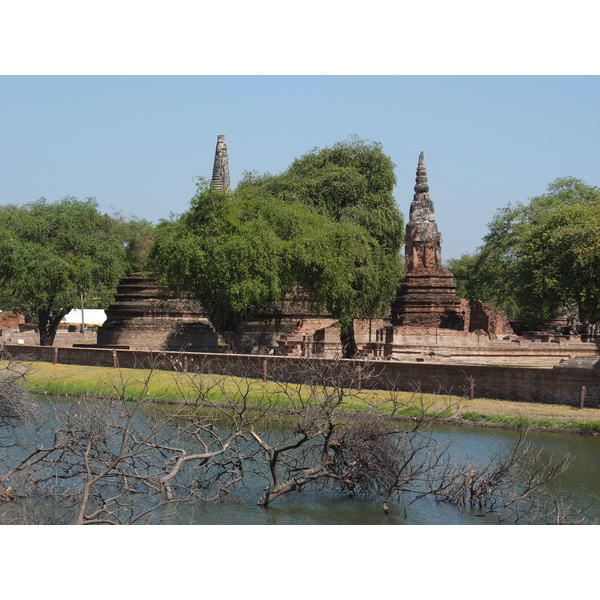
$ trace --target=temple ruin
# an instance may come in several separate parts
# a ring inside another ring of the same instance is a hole
[[[406,227],[405,255],[407,274],[391,307],[391,325],[399,326],[434,327],[461,331],[465,329],[465,310],[456,294],[456,287],[452,273],[443,267],[441,246],[442,237],[438,229],[434,214],[434,204],[430,197],[424,155],[421,151],[418,164],[413,200],[410,207],[409,221]]]
[[[99,347],[146,350],[221,352],[235,350],[244,353],[277,353],[301,355],[318,354],[324,356],[334,356],[339,350],[339,331],[333,318],[325,314],[316,314],[307,298],[300,293],[294,299],[289,293],[280,303],[260,311],[251,318],[240,332],[216,332],[199,303],[181,299],[165,299],[153,278],[139,274],[133,274],[120,280],[115,298],[106,311],[107,319],[103,327],[98,329],[97,343]],[[225,192],[230,191],[230,175],[225,135],[218,135],[211,184],[212,189]]]
[[[251,318],[240,332],[216,332],[199,304],[181,299],[163,299],[153,278],[135,274],[121,280],[114,301],[107,310],[107,321],[98,332],[98,346],[104,347],[159,350],[214,351],[234,350],[244,353],[275,353],[331,357],[341,353],[339,330],[331,315],[314,313],[308,298],[297,293],[294,299],[288,294],[279,304],[262,310]],[[424,156],[421,152],[417,168],[416,181],[406,232],[405,258],[408,272],[391,306],[390,314],[382,318],[358,320],[354,323],[355,337],[360,357],[399,358],[440,343],[452,346],[482,345],[481,336],[494,337],[511,332],[506,317],[499,311],[493,311],[483,303],[476,303],[472,306],[465,300],[458,298],[452,273],[442,266],[442,238],[435,219],[433,202],[430,196]],[[213,190],[230,191],[230,176],[225,135],[218,135],[211,184]]]
[[[137,273],[127,276],[119,282],[114,300],[106,311],[107,319],[103,327],[98,329],[97,342],[98,347],[144,350],[199,351],[210,352],[221,351],[228,346],[216,332],[199,303],[182,299],[164,298],[154,279]],[[230,179],[226,140],[224,135],[218,135],[211,184],[212,189],[225,192],[230,191]]]
[[[424,154],[420,153],[413,198],[406,227],[405,256],[407,271],[391,304],[389,314],[377,319],[355,320],[354,327],[359,357],[406,361],[501,363],[535,359],[542,364],[554,364],[561,358],[583,352],[581,341],[553,338],[527,340],[514,335],[505,314],[482,302],[469,302],[458,297],[452,273],[442,265],[442,237],[436,222],[433,202],[430,196]],[[163,299],[154,279],[137,274],[125,278],[120,282],[115,299],[107,310],[107,322],[98,331],[98,346],[135,349],[219,352],[235,350],[242,353],[265,354],[270,353],[329,357],[341,354],[339,330],[331,315],[316,314],[307,298],[297,291],[294,297],[287,295],[281,302],[254,315],[240,332],[216,332],[199,304],[179,299]],[[231,189],[225,136],[218,135],[211,188],[225,192]],[[539,341],[554,342],[541,345]]]

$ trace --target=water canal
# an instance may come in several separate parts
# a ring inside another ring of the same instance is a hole
[[[494,514],[482,515],[478,509],[461,509],[429,499],[423,499],[411,505],[405,515],[401,504],[390,504],[389,514],[384,514],[379,502],[352,497],[338,496],[330,492],[307,490],[279,498],[267,508],[257,507],[256,502],[261,493],[260,482],[249,482],[232,496],[231,501],[216,504],[196,502],[165,507],[159,514],[160,522],[170,524],[243,525],[431,525],[492,525],[499,521]],[[534,432],[528,434],[528,440],[536,448],[559,457],[569,454],[573,460],[571,467],[551,482],[549,491],[567,497],[575,509],[584,508],[591,519],[600,513],[600,438],[563,434]],[[508,453],[518,441],[519,433],[515,431],[477,427],[436,426],[432,430],[434,438],[441,443],[452,441],[452,452],[458,461],[467,457],[476,463],[483,462],[498,454]],[[9,523],[10,513],[5,510],[3,520]],[[52,513],[52,507],[45,507],[44,514]],[[48,402],[47,406],[56,408],[56,404]]]
[[[173,515],[171,522],[221,525],[225,524],[244,525],[292,525],[297,524],[322,525],[496,525],[499,519],[494,515],[482,516],[479,510],[461,509],[429,499],[420,500],[409,507],[406,516],[400,505],[390,505],[390,513],[384,514],[379,503],[356,498],[329,496],[321,492],[304,492],[279,499],[266,509],[256,506],[252,498],[257,497],[255,492],[241,505],[216,505],[206,504],[184,509]],[[562,494],[569,498],[574,509],[590,507],[587,513],[591,518],[600,512],[600,438],[565,434],[529,433],[527,438],[535,448],[560,457],[569,452],[573,460],[570,468],[552,481],[549,491]],[[477,427],[451,427],[439,426],[434,428],[434,436],[439,442],[452,441],[453,451],[457,457],[467,456],[484,461],[497,453],[509,452],[518,441],[519,435],[517,431]]]

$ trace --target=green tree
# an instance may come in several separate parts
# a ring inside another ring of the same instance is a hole
[[[149,259],[149,254],[154,242],[154,225],[150,222],[144,219],[139,219],[133,216],[127,217],[121,213],[116,213],[113,217],[113,222],[115,229],[115,233],[122,243],[125,253],[126,273],[145,272],[147,269],[147,263]]]
[[[398,252],[404,240],[404,223],[393,196],[393,188],[396,182],[393,162],[383,151],[380,143],[370,143],[353,136],[347,140],[335,144],[331,148],[314,149],[295,161],[283,174],[276,176],[247,174],[237,188],[239,194],[255,193],[257,188],[265,193],[290,202],[298,201],[313,207],[337,222],[353,222],[364,227],[377,241],[384,248],[393,254]]]
[[[307,293],[315,310],[329,313],[339,321],[347,356],[355,353],[352,319],[383,315],[388,308],[403,273],[399,252],[403,241],[403,219],[395,204],[392,192],[395,181],[393,164],[378,145],[353,138],[322,150],[315,150],[296,160],[286,172],[278,176],[247,174],[234,192],[229,194],[212,190],[202,181],[188,211],[159,225],[153,253],[153,267],[161,282],[175,293],[191,295],[201,303],[217,329],[241,328],[251,316],[300,290]]]
[[[234,196],[211,189],[206,182],[201,181],[189,210],[180,217],[161,222],[157,227],[155,243],[152,254],[152,265],[158,281],[178,296],[189,296],[199,300],[214,326],[221,331],[241,328],[257,307],[266,307],[282,298],[285,277],[283,241],[269,223],[267,206],[238,201]],[[290,214],[290,228],[293,220]],[[278,202],[272,203],[276,209]]]
[[[469,254],[464,253],[457,259],[451,258],[446,261],[446,266],[453,274],[456,285],[456,292],[459,297],[471,300],[478,300],[477,293],[473,288],[474,282],[474,273],[479,261],[479,253]]]
[[[484,299],[504,308],[506,312],[532,326],[537,326],[558,314],[563,307],[576,303],[582,323],[597,322],[600,316],[600,189],[575,178],[567,177],[558,179],[549,185],[546,194],[533,198],[526,204],[520,203],[500,209],[490,225],[468,288]]]
[[[82,298],[95,298],[99,305],[106,305],[112,299],[117,281],[135,261],[127,258],[128,237],[123,237],[115,219],[99,212],[97,203],[92,197],[81,202],[71,196],[50,204],[44,198],[20,207],[9,205],[0,207],[0,297],[3,307],[29,315],[38,320],[41,345],[52,345],[60,320],[73,308],[80,305]]]

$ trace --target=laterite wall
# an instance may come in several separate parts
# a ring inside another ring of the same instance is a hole
[[[326,359],[309,359],[297,357],[196,353],[158,352],[85,348],[67,348],[15,345],[5,345],[2,358],[107,367],[146,368],[153,365],[157,368],[221,373],[282,379],[299,382],[305,381],[310,371],[306,361],[320,362],[330,367],[333,371],[353,363],[369,371],[371,375],[360,382],[363,387],[409,391],[418,389],[424,392],[442,392],[468,396],[473,381],[475,397],[488,397],[501,399],[579,405],[582,387],[585,387],[585,406],[600,407],[600,371],[595,369],[558,367],[552,368],[490,365],[446,364],[419,362],[373,361],[338,361]]]

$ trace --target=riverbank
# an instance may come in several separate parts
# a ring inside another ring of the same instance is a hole
[[[24,374],[21,383],[26,389],[39,394],[57,394],[71,397],[84,395],[115,396],[133,400],[152,399],[161,402],[180,402],[184,396],[197,395],[212,386],[214,393],[235,393],[240,387],[243,378],[212,375],[194,375],[175,372],[140,369],[108,369],[103,367],[51,364],[43,362],[35,363],[19,363],[18,368]],[[399,418],[410,419],[414,413],[424,407],[429,415],[441,415],[441,421],[450,425],[454,424],[567,433],[582,435],[600,435],[600,408],[578,408],[570,405],[550,404],[481,398],[472,399],[444,394],[422,394],[414,392],[395,392],[395,399],[404,406],[398,411]],[[358,409],[371,408],[384,398],[385,392],[363,390],[352,397],[352,407]],[[281,387],[277,383],[252,380],[245,383],[253,397],[258,399],[266,394],[280,393]],[[6,361],[1,361],[0,368],[7,365]]]

